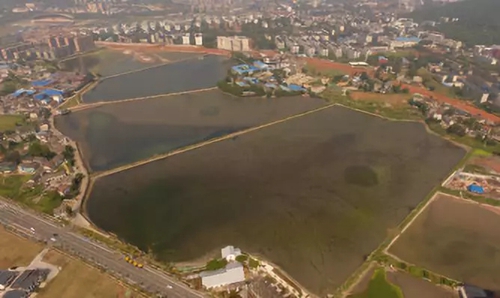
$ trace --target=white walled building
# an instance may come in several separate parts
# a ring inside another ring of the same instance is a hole
[[[199,34],[195,34],[195,45],[199,46],[203,45],[203,37],[201,33],[197,33]]]
[[[236,259],[236,257],[242,254],[240,249],[233,246],[227,246],[221,249],[221,254],[222,258],[226,259],[228,262],[237,260]]]
[[[206,289],[223,286],[231,284],[245,281],[244,270],[242,264],[238,262],[230,263],[223,269],[212,271],[206,271],[199,273],[202,280],[202,284]]]
[[[185,45],[189,45],[190,43],[190,35],[188,34],[186,34],[182,36],[182,44]]]
[[[218,36],[217,39],[217,48],[232,51],[250,51],[249,39],[247,37],[241,36],[232,36],[228,37],[224,36]]]

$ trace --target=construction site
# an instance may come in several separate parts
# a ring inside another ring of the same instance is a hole
[[[460,171],[456,171],[443,185],[444,187],[455,190],[466,191],[478,195],[483,195],[488,197],[488,198],[500,200],[500,177],[495,176],[491,175],[487,175],[471,173]]]

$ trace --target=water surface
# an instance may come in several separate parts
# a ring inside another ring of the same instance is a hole
[[[151,250],[165,261],[185,261],[195,259],[226,245],[235,245],[246,251],[259,254],[274,262],[314,293],[322,295],[330,293],[344,281],[430,191],[441,181],[464,154],[463,150],[436,136],[428,134],[421,123],[391,122],[339,107],[335,107],[277,125],[165,159],[97,180],[87,205],[90,218],[100,227],[147,251]]]
[[[115,77],[105,79],[94,88],[83,95],[83,101],[86,103],[105,101],[111,101],[179,92],[207,88],[214,87],[218,81],[222,79],[226,76],[229,65],[226,58],[210,55],[200,59],[194,58],[164,65],[137,72],[130,73]]]
[[[214,90],[200,93],[179,95],[133,102],[129,102],[107,105],[92,109],[84,110],[56,118],[56,124],[59,130],[74,140],[78,141],[83,151],[84,156],[92,170],[98,171],[108,169],[152,156],[156,154],[168,152],[178,148],[202,141],[306,111],[325,105],[324,100],[302,97],[280,98],[274,99],[252,98],[237,98]]]

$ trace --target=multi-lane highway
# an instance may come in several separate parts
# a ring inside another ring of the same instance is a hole
[[[64,227],[55,221],[44,217],[2,200],[0,202],[0,223],[26,233],[38,239],[51,242],[51,245],[59,248],[71,254],[85,259],[99,267],[104,269],[111,274],[124,280],[128,283],[138,286],[150,293],[156,293],[160,296],[172,298],[199,298],[205,296],[190,288],[184,284],[145,264],[143,268],[138,268],[131,265],[124,261],[124,256],[120,253],[92,240],[71,231],[69,227]]]

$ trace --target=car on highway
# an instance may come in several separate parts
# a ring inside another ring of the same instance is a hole
[[[170,285],[167,285],[168,290],[169,289],[170,289],[174,288]]]

